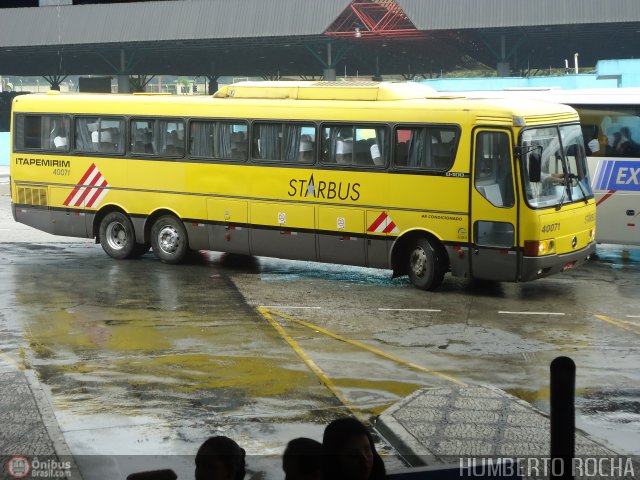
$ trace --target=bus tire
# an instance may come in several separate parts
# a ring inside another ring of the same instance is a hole
[[[411,283],[417,288],[424,290],[436,290],[442,283],[445,271],[442,260],[429,240],[423,237],[419,237],[413,244],[409,250],[408,259],[408,273]]]
[[[100,222],[99,233],[100,243],[104,251],[110,256],[115,259],[122,259],[129,258],[134,250],[136,245],[134,228],[128,216],[121,212],[115,211],[106,215]]]
[[[169,264],[177,264],[183,261],[189,250],[188,238],[186,230],[182,222],[177,218],[171,215],[165,215],[158,218],[154,223],[151,229],[151,244],[154,254],[163,262]]]

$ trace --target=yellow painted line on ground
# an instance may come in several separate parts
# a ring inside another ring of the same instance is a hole
[[[319,379],[324,386],[354,415],[360,417],[356,413],[353,406],[340,391],[336,386],[304,351],[299,345],[282,327],[271,315],[273,312],[264,307],[258,307],[257,310],[289,345],[308,367]]]
[[[447,380],[461,386],[467,386],[467,384],[453,377],[442,373],[402,359],[393,355],[387,353],[380,350],[357,341],[348,339],[323,328],[308,322],[298,319],[286,314],[265,308],[265,311],[282,318],[286,319],[333,338],[351,345],[365,350],[404,366]]]
[[[640,322],[628,320],[622,320],[622,322],[638,327],[640,327]],[[626,316],[629,318],[636,318],[638,317],[634,317]]]
[[[611,324],[620,328],[630,331],[635,334],[640,335],[640,329],[633,328],[625,323],[627,322],[620,321],[604,315],[595,315],[595,317],[603,321]]]

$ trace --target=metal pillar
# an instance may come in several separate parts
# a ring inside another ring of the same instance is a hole
[[[127,72],[126,57],[124,49],[121,49],[120,54],[120,67],[118,75],[118,93],[130,93],[131,89],[130,88],[129,76]]]
[[[510,74],[510,65],[507,59],[506,48],[506,41],[504,33],[500,38],[501,44],[500,58],[497,64],[497,77],[508,77]]]
[[[557,357],[552,362],[550,366],[550,455],[552,462],[552,473],[549,478],[559,478],[563,480],[573,480],[573,460],[575,456],[575,385],[576,365],[570,357]]]
[[[323,76],[325,81],[336,81],[336,70],[332,60],[332,45],[330,41],[327,45],[327,60],[326,64],[328,68],[323,68]]]

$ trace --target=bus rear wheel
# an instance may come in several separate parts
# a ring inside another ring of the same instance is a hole
[[[441,285],[443,280],[445,271],[443,262],[436,250],[428,239],[421,237],[412,245],[409,251],[408,260],[408,273],[411,283],[416,287],[423,290],[435,290]]]
[[[130,257],[134,251],[136,246],[134,228],[129,218],[123,213],[115,211],[108,214],[102,219],[99,229],[100,243],[104,251],[113,258],[118,259],[124,259]]]
[[[175,217],[170,215],[164,215],[156,220],[153,225],[151,231],[151,245],[154,253],[162,262],[170,264],[176,264],[182,262],[189,250],[187,233],[183,223]]]

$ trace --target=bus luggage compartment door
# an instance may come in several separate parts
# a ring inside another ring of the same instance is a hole
[[[66,209],[56,209],[51,211],[52,229],[47,231],[56,235],[70,236],[75,237],[87,237],[87,218],[93,219],[95,212],[85,211],[86,198],[78,202],[80,204],[76,206],[69,205]],[[62,187],[50,187],[50,199],[52,205],[63,205],[74,189]],[[91,217],[86,217],[88,212]]]
[[[211,250],[241,254],[249,254],[249,234],[247,218],[248,214],[248,207],[246,201],[223,199],[207,199],[207,211],[209,223],[208,228],[210,246]]]
[[[250,246],[252,254],[287,259],[317,261],[315,235],[315,207],[308,205],[298,205],[291,203],[267,202],[252,202],[250,206]]]
[[[365,266],[364,211],[357,209],[319,206],[318,233],[319,259],[322,262]]]

